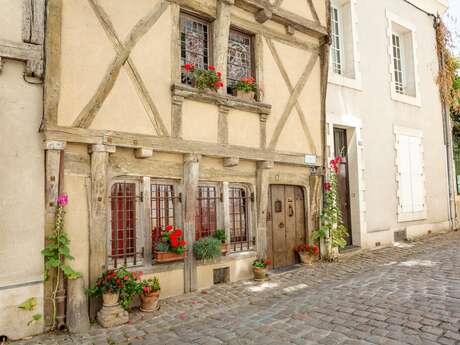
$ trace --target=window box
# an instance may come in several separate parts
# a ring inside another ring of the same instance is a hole
[[[253,100],[247,100],[229,95],[223,95],[216,93],[214,94],[208,93],[184,84],[173,84],[171,88],[173,96],[183,97],[185,99],[212,104],[226,106],[230,108],[253,113],[270,115],[271,111],[271,105]]]
[[[154,251],[154,258],[156,262],[160,263],[164,263],[184,260],[186,253],[180,254],[175,253],[171,252],[160,252],[156,251],[155,253]]]

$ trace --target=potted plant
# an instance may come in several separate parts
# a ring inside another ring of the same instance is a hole
[[[119,269],[106,271],[98,278],[95,285],[88,290],[88,294],[91,296],[102,296],[103,305],[107,307],[114,306],[120,304],[124,309],[128,309],[133,297],[136,293],[137,280],[140,275],[135,272],[130,272],[124,267]]]
[[[158,310],[159,306],[158,302],[160,294],[160,285],[158,277],[153,277],[153,278],[142,280],[137,284],[136,289],[137,293],[139,296],[141,301],[140,310],[144,312],[152,312]]]
[[[256,79],[251,77],[242,77],[237,83],[235,88],[236,90],[236,96],[239,98],[250,101],[255,101],[256,91],[257,93]]]
[[[154,257],[157,262],[170,262],[174,261],[183,260],[186,254],[187,244],[183,238],[183,234],[181,229],[175,229],[171,226],[167,226],[164,232],[162,232],[160,240],[155,246]]]
[[[256,280],[262,280],[266,278],[267,274],[266,270],[268,266],[272,264],[271,261],[264,258],[259,258],[254,261],[252,265],[253,267],[254,276]]]
[[[297,246],[295,250],[298,254],[300,258],[301,263],[309,265],[311,265],[316,256],[319,255],[319,250],[318,246],[314,245],[311,245],[307,243],[306,244],[302,244]]]
[[[225,230],[221,229],[218,229],[213,236],[221,242],[221,252],[224,257],[228,252],[229,250],[229,246],[227,242],[227,238]]]
[[[197,88],[202,91],[210,91],[214,93],[224,86],[224,85],[221,79],[222,75],[221,72],[217,72],[214,66],[210,66],[206,69],[201,69],[197,68],[193,65],[189,64],[185,64],[184,66],[187,76],[190,80],[192,84],[192,86]]]
[[[221,241],[214,237],[204,237],[194,242],[193,247],[193,252],[197,260],[212,260],[222,255],[221,250]]]

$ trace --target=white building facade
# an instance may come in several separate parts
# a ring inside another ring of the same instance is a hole
[[[331,12],[331,49],[327,106],[326,135],[327,153],[330,158],[340,155],[344,158],[339,175],[339,191],[344,221],[349,230],[349,245],[365,248],[374,248],[391,244],[400,240],[446,230],[453,227],[455,216],[449,194],[449,172],[446,142],[444,132],[445,121],[436,81],[439,67],[436,49],[434,22],[436,15],[444,13],[448,5],[447,0],[389,0],[379,1],[357,0],[333,0]]]

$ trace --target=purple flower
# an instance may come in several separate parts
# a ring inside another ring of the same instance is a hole
[[[62,194],[60,195],[59,195],[57,199],[57,203],[62,206],[66,206],[68,203],[68,198],[67,194]]]

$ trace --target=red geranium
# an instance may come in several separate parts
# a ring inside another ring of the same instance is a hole
[[[208,69],[211,71],[215,71],[215,67],[211,65],[207,67],[209,68]]]
[[[190,71],[192,67],[191,64],[186,64],[185,63],[184,68],[188,73]]]
[[[330,191],[332,187],[332,186],[329,182],[325,182],[324,184],[324,188],[326,191]]]

